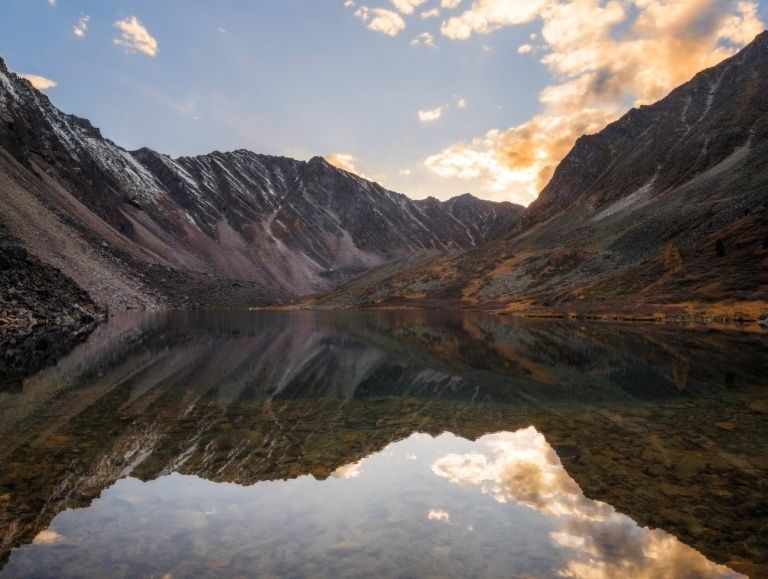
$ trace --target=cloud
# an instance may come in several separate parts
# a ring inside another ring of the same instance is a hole
[[[535,18],[546,4],[548,0],[478,0],[465,12],[444,22],[441,27],[442,34],[452,39],[467,39],[474,33],[486,34],[501,27],[529,22]]]
[[[449,453],[435,461],[431,466],[432,473],[457,485],[479,487],[482,493],[490,496],[500,503],[514,502],[536,510],[544,516],[569,516],[579,520],[606,521],[616,512],[609,505],[588,499],[563,467],[557,454],[542,435],[533,426],[514,432],[503,432],[484,436],[479,440],[478,451],[463,454]]]
[[[24,73],[19,73],[18,77],[19,76],[29,81],[35,89],[42,91],[52,88],[56,87],[57,83],[54,81],[45,77],[39,75]]]
[[[60,542],[63,538],[59,533],[52,529],[46,529],[37,534],[33,540],[34,544],[42,545],[46,545],[55,543]]]
[[[456,104],[457,108],[462,109],[466,109],[467,107],[467,103],[466,99],[462,98],[458,98],[456,102]]]
[[[360,461],[340,466],[334,471],[333,471],[332,475],[334,478],[345,479],[349,479],[358,478],[361,473],[362,460]]]
[[[74,35],[79,38],[83,38],[86,34],[88,29],[88,24],[90,20],[90,16],[86,15],[81,15],[76,24],[74,25],[72,30]]]
[[[454,484],[475,489],[500,503],[511,503],[536,510],[552,528],[549,534],[558,555],[551,560],[558,567],[541,571],[542,575],[557,577],[587,577],[597,579],[628,577],[646,579],[683,576],[732,578],[737,575],[724,566],[708,561],[703,555],[662,530],[645,528],[607,504],[587,498],[574,479],[568,474],[555,451],[535,428],[530,427],[516,432],[502,432],[481,437],[475,444],[476,452],[445,454],[431,465],[432,473]],[[450,522],[450,516],[444,511],[434,510],[427,516],[431,520]]]
[[[419,110],[417,114],[420,121],[424,123],[429,122],[433,122],[439,120],[442,116],[446,106],[440,106],[432,109],[423,110]]]
[[[48,0],[49,5],[55,7],[57,3],[57,0]]]
[[[442,509],[430,509],[427,515],[428,520],[446,523],[450,523],[450,513]]]
[[[400,176],[407,177],[411,175],[412,173],[413,172],[409,169],[402,169],[398,172]]]
[[[356,166],[358,160],[354,155],[342,153],[333,153],[325,156],[325,160],[332,165],[348,172],[353,173],[365,179],[370,179],[361,171]]]
[[[125,47],[128,52],[140,52],[151,57],[155,57],[158,52],[158,42],[149,32],[145,26],[134,16],[129,16],[128,18],[116,21],[113,26],[121,31],[121,37],[113,40],[114,44]]]
[[[441,0],[441,7],[445,9],[453,9],[457,8],[460,4],[462,0]]]
[[[364,6],[358,9],[354,14],[365,23],[370,30],[380,32],[389,36],[394,36],[405,29],[405,22],[399,14],[393,11],[381,8],[369,8]]]
[[[441,11],[437,8],[432,8],[421,13],[421,17],[424,19],[439,17]]]
[[[520,46],[519,46],[517,50],[518,54],[528,54],[532,52],[533,50],[533,45],[531,44],[524,44]]]
[[[433,48],[437,48],[434,37],[429,32],[425,32],[420,34],[414,38],[410,41],[410,45],[414,47],[425,46]]]
[[[505,191],[508,198],[523,203],[532,201],[550,178],[555,168],[579,136],[599,131],[608,123],[620,117],[630,107],[654,102],[701,70],[717,64],[753,38],[764,28],[754,2],[729,2],[722,0],[529,0],[523,1],[479,0],[463,13],[443,23],[443,33],[457,39],[467,38],[472,34],[487,34],[499,27],[539,18],[542,32],[530,38],[537,43],[536,51],[554,79],[539,95],[542,111],[521,124],[505,130],[495,129],[481,137],[452,145],[427,159],[424,164],[436,175],[448,178],[479,179],[486,191],[497,195]]]
[[[396,9],[400,13],[408,15],[413,14],[416,8],[417,7],[425,2],[427,0],[390,0],[390,1]]]

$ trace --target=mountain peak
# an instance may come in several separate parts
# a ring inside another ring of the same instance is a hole
[[[566,210],[576,203],[588,201],[593,210],[647,188],[648,195],[673,189],[696,175],[721,163],[740,147],[749,142],[758,142],[765,129],[761,117],[768,86],[768,31],[764,31],[738,53],[713,67],[700,72],[656,103],[631,110],[596,134],[580,137],[557,168],[552,178],[531,206],[521,226],[544,220]],[[723,127],[728,127],[727,138],[723,137]]]
[[[331,164],[323,157],[321,156],[314,156],[307,162],[311,166],[327,166]]]

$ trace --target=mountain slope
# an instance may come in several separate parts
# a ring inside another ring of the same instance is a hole
[[[738,304],[748,318],[766,308],[768,278],[768,31],[735,56],[699,74],[658,103],[635,109],[597,134],[581,138],[560,165],[540,196],[502,238],[494,239],[451,259],[428,261],[383,280],[368,284],[365,277],[315,302],[327,306],[378,305],[458,305],[566,312],[630,311],[649,312],[665,309],[687,310],[687,304]]]
[[[0,224],[0,342],[3,346],[0,362],[0,390],[21,388],[21,378],[43,367],[52,364],[76,344],[84,340],[93,328],[97,319],[103,318],[103,313],[83,290],[60,272],[34,258],[9,235]]]
[[[8,71],[0,60],[0,180],[11,194],[0,206],[0,219],[40,257],[67,272],[99,301],[115,307],[167,305],[184,285],[223,280],[248,281],[265,301],[287,299],[267,296],[270,287],[285,297],[334,288],[338,283],[387,261],[422,251],[446,252],[467,249],[520,214],[522,208],[511,204],[493,204],[469,197],[449,204],[433,200],[418,202],[332,166],[319,156],[307,162],[240,151],[174,159],[145,148],[130,153],[104,137],[89,121],[61,112],[27,82]],[[71,256],[76,253],[86,257],[90,275]],[[105,290],[91,278],[114,277]],[[52,237],[55,245],[38,243],[41,233]],[[20,206],[30,212],[20,221]],[[63,253],[50,247],[68,248]]]

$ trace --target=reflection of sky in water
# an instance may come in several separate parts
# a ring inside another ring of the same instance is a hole
[[[734,577],[739,575],[708,560],[664,531],[643,529],[608,505],[586,498],[542,435],[533,428],[489,435],[472,442],[447,434],[435,438],[417,433],[359,462],[339,468],[324,482],[307,475],[290,481],[262,482],[249,487],[210,482],[198,477],[173,474],[146,483],[132,478],[119,480],[88,508],[66,511],[57,516],[50,528],[40,533],[34,543],[14,551],[2,576],[144,576],[167,577],[202,576],[422,576],[649,577]]]

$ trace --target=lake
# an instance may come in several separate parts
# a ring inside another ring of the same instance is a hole
[[[759,577],[768,574],[768,337],[758,332],[643,324],[629,325],[507,318],[477,313],[401,312],[174,312],[116,315],[56,364],[0,391],[0,577],[608,577]]]

